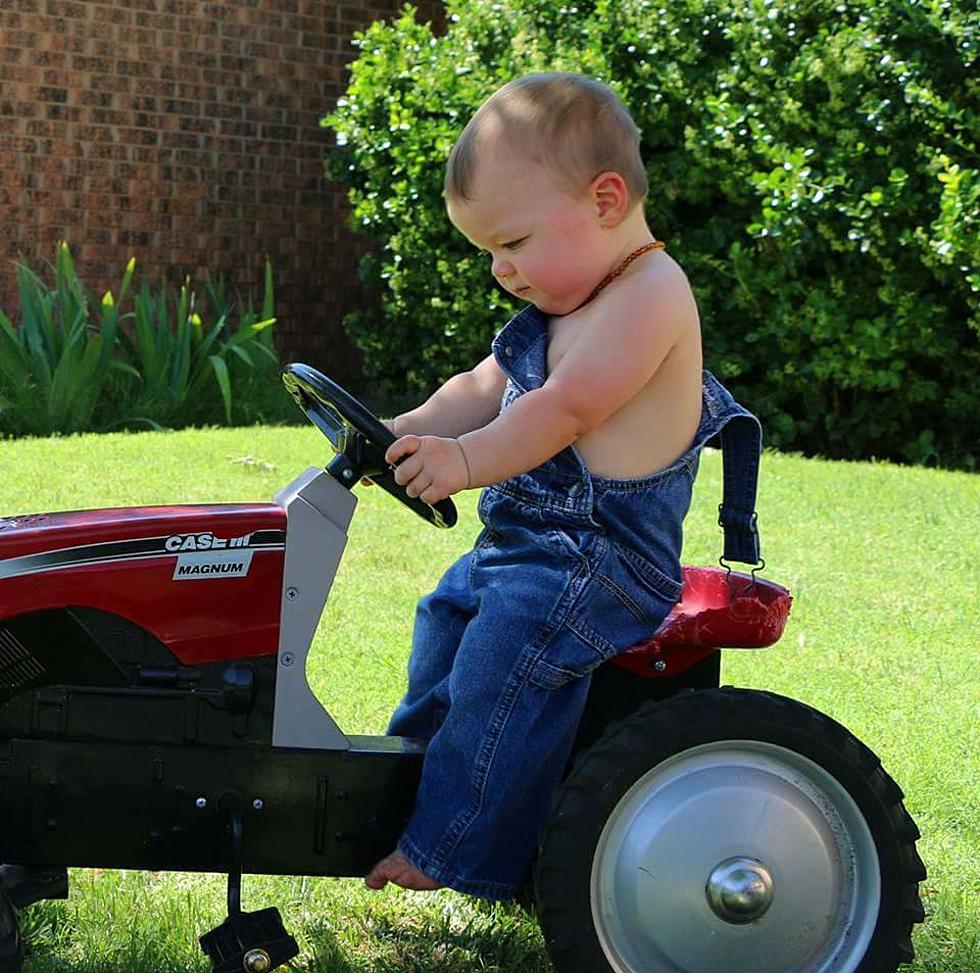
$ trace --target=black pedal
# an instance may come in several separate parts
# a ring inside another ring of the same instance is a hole
[[[254,912],[231,914],[222,924],[198,939],[202,949],[211,961],[213,973],[268,973],[299,954],[299,949],[295,939],[286,931],[278,908],[271,907]]]

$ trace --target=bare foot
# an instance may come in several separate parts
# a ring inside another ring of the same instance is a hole
[[[382,889],[389,881],[405,889],[429,891],[444,887],[411,864],[400,851],[396,850],[378,862],[364,880],[365,884],[370,888],[377,890]]]

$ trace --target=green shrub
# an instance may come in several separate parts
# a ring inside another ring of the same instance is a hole
[[[154,290],[144,281],[132,298],[132,310],[126,310],[136,262],[129,261],[116,297],[109,290],[101,300],[88,292],[76,274],[68,246],[63,242],[57,249],[52,286],[24,264],[17,265],[20,313],[16,323],[0,311],[0,435],[46,435],[142,425],[156,428],[219,423],[242,424],[293,415],[293,409],[278,380],[278,360],[270,329],[275,320],[272,270],[267,260],[261,312],[229,296],[223,282],[205,284],[205,297],[199,300],[189,279],[176,291],[165,284]]]
[[[447,222],[441,196],[442,172],[450,146],[474,108],[506,79],[535,70],[576,70],[613,84],[641,127],[651,190],[646,206],[651,227],[687,271],[702,309],[707,365],[764,418],[768,444],[838,457],[880,457],[972,467],[980,407],[974,391],[980,326],[980,155],[977,148],[977,64],[980,12],[962,0],[603,0],[565,4],[532,0],[449,0],[447,33],[435,38],[409,7],[395,25],[374,24],[360,36],[348,92],[324,121],[338,136],[328,169],[349,186],[353,226],[381,244],[362,261],[362,276],[378,293],[377,305],[359,310],[345,321],[373,378],[421,392],[484,356],[490,337],[516,307],[492,284],[485,264]]]

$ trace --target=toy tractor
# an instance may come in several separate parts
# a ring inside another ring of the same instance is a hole
[[[393,436],[361,403],[310,367],[293,364],[283,373],[287,388],[337,452],[327,469],[308,469],[267,503],[162,506],[58,513],[0,519],[0,862],[0,973],[21,970],[18,908],[67,893],[67,866],[227,873],[228,918],[199,940],[216,973],[265,973],[298,953],[276,908],[241,912],[242,873],[359,877],[393,848],[412,809],[426,744],[412,739],[345,735],[316,698],[305,679],[308,650],[345,546],[356,499],[351,489],[365,475],[438,527],[456,522],[451,500],[430,506],[405,494],[382,457]],[[595,671],[574,754],[540,841],[530,894],[558,973],[884,973],[913,958],[909,933],[923,917],[917,886],[925,873],[914,846],[919,835],[896,786],[873,753],[836,722],[799,702],[762,692],[719,687],[721,648],[771,645],[781,633],[791,603],[787,590],[752,574],[686,567],[682,601],[651,639]]]

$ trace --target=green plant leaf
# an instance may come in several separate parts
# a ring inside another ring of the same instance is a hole
[[[237,345],[230,345],[228,350],[232,352],[249,366],[254,368],[254,361],[248,354],[245,349]]]
[[[227,366],[223,359],[217,355],[211,355],[209,359],[219,386],[224,404],[226,420],[231,425],[231,410],[232,400],[231,385]]]

